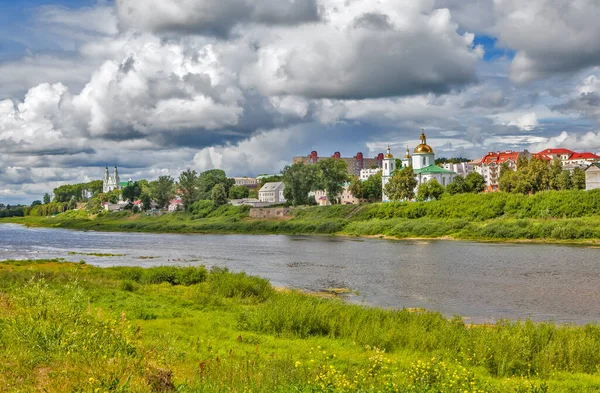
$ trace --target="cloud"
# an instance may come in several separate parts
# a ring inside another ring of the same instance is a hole
[[[579,135],[565,131],[562,131],[559,135],[544,139],[530,146],[531,151],[535,152],[543,150],[547,148],[567,148],[582,152],[596,151],[595,152],[600,151],[600,132],[596,132],[590,131],[583,134]]]
[[[235,27],[243,23],[255,23],[269,25],[294,25],[319,20],[318,8],[315,0],[116,0],[118,16],[122,28],[154,33],[183,33],[213,35],[224,37],[228,36]]]
[[[482,53],[480,48],[473,48],[473,35],[456,33],[458,26],[452,21],[450,12],[446,9],[436,9],[415,3],[396,0],[383,0],[377,3],[366,0],[354,0],[351,7],[346,7],[340,0],[327,0],[323,6],[326,19],[323,23],[299,26],[295,28],[255,29],[251,35],[259,42],[256,62],[243,71],[242,80],[244,86],[255,88],[265,95],[296,95],[315,98],[354,99],[412,95],[431,92],[438,94],[448,92],[454,88],[460,88],[475,81],[475,66]]]
[[[539,124],[537,117],[535,112],[529,112],[531,113],[526,113],[519,116],[515,119],[508,122],[508,126],[514,126],[518,127],[521,131],[530,131],[536,128]]]

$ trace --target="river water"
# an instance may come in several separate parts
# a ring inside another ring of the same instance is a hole
[[[449,316],[457,314],[472,322],[489,322],[500,318],[546,320],[581,324],[600,320],[600,248],[527,244],[492,244],[451,241],[397,241],[336,237],[232,235],[193,235],[81,232],[58,229],[27,228],[19,225],[0,224],[0,260],[16,259],[64,258],[70,261],[84,260],[96,266],[152,266],[169,264],[219,266],[269,278],[273,285],[313,291],[342,287],[350,289],[357,293],[348,297],[351,302],[392,308],[419,307],[439,311]],[[121,256],[94,257],[85,253],[125,254]]]

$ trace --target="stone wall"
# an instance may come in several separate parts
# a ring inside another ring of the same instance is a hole
[[[276,208],[251,208],[249,214],[250,218],[278,218],[291,217],[291,208],[278,207]]]

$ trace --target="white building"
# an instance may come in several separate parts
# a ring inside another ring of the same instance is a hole
[[[600,189],[600,163],[594,163],[588,167],[585,171],[586,185],[586,190]]]
[[[359,176],[361,181],[365,181],[369,179],[370,177],[375,175],[381,172],[382,170],[382,168],[376,168],[374,169],[362,169],[360,170],[360,174]]]
[[[116,190],[121,189],[120,180],[117,167],[115,165],[114,169],[113,176],[109,176],[109,172],[108,167],[105,168],[105,172],[103,182],[103,193],[107,193]]]
[[[450,163],[446,163],[442,165],[443,168],[447,170],[455,172],[458,175],[465,177],[470,173],[474,172],[473,165],[473,164],[466,162],[462,162],[464,163],[455,163],[457,164]]]
[[[168,209],[169,212],[174,212],[176,211],[183,210],[184,206],[184,205],[181,198],[174,198],[169,202]]]
[[[424,132],[420,136],[421,143],[414,149],[412,157],[407,147],[407,153],[402,161],[404,166],[412,166],[414,172],[416,176],[417,186],[434,179],[444,187],[451,183],[456,175],[454,171],[448,170],[435,165],[435,155],[433,149],[427,144]],[[385,186],[391,177],[395,169],[395,160],[388,145],[388,150],[383,161],[382,184],[383,189],[382,200],[387,203],[390,199],[385,193]]]
[[[258,179],[254,178],[242,177],[234,177],[235,185],[236,186],[243,186],[248,188],[251,189],[257,188],[259,183]]]
[[[278,203],[285,203],[286,201],[284,197],[283,192],[285,188],[285,184],[282,182],[271,182],[265,184],[259,191],[259,202]]]
[[[339,204],[359,204],[361,203],[360,199],[356,198],[349,190],[350,184],[346,183],[343,189],[341,194],[337,196]],[[332,204],[327,195],[326,190],[317,190],[309,193],[309,197],[314,197],[316,202],[321,206],[326,206]]]

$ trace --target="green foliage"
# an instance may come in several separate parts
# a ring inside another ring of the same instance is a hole
[[[572,185],[574,190],[585,190],[586,188],[586,184],[585,175],[584,171],[581,168],[577,167],[573,169],[572,176]]]
[[[226,196],[228,194],[229,190],[235,183],[234,179],[228,179],[225,172],[222,170],[216,169],[212,169],[201,173],[198,178],[198,183],[199,199],[206,199],[204,200],[212,199],[212,190],[217,184],[221,184],[225,189]]]
[[[171,176],[167,176],[163,175],[156,180],[149,183],[150,196],[156,203],[160,208],[166,208],[175,195],[175,180]]]
[[[326,158],[328,159],[320,160],[317,164],[320,172],[318,182],[321,188],[325,190],[328,198],[331,203],[334,204],[338,203],[338,197],[342,192],[345,184],[349,179],[345,162],[334,158]]]
[[[304,163],[300,162],[284,168],[282,172],[282,180],[285,184],[284,195],[286,201],[295,206],[304,205],[308,204],[308,193],[317,189],[320,175],[318,166],[312,165],[305,165]]]
[[[481,174],[475,172],[471,172],[464,178],[466,186],[467,192],[474,193],[479,193],[483,192],[486,186],[486,182],[484,178]]]
[[[214,186],[211,193],[211,198],[214,206],[217,207],[227,204],[227,193],[224,185],[220,183]]]
[[[253,276],[249,276],[244,273],[230,273],[227,268],[212,267],[210,274],[210,287],[216,293],[227,298],[247,298],[262,302],[270,298],[274,295],[274,291],[268,280]]]
[[[467,185],[463,176],[459,175],[458,175],[454,177],[453,182],[446,186],[446,191],[451,195],[453,195],[465,193],[469,192],[469,189]]]
[[[370,177],[365,181],[361,181],[358,177],[354,177],[351,182],[349,190],[353,196],[362,200],[366,200],[370,202],[377,202],[381,201],[382,197],[382,176],[381,172],[380,172]]]
[[[124,199],[124,200],[128,201],[132,203],[140,197],[142,192],[142,188],[140,183],[136,181],[127,185],[127,186],[122,189],[122,195]]]
[[[21,206],[13,207],[8,206],[8,207],[1,209],[0,210],[0,218],[17,217],[21,217],[25,216],[26,211],[25,207]]]
[[[59,214],[67,211],[69,207],[69,203],[50,202],[52,203],[41,205],[36,206],[30,210],[28,215],[35,216],[49,216]]]
[[[180,175],[178,183],[178,188],[181,195],[182,201],[186,210],[194,203],[199,199],[198,179],[198,175],[196,171],[188,169],[188,170],[183,171]]]
[[[77,202],[83,202],[87,200],[86,196],[85,198],[86,191],[90,193],[94,196],[98,194],[102,191],[102,186],[103,182],[100,180],[95,180],[95,181],[84,183],[68,185],[64,185],[56,188],[53,190],[54,196],[54,202],[60,202],[64,203],[73,200]]]
[[[419,185],[417,193],[417,201],[423,201],[436,200],[440,200],[445,191],[444,187],[438,183],[436,179],[431,179],[431,180],[423,183]]]
[[[394,201],[405,200],[411,200],[415,197],[414,190],[418,183],[415,175],[412,166],[403,168],[399,171],[395,171],[383,190],[390,200]]]
[[[51,197],[49,193],[45,193],[43,197],[43,204],[47,204],[51,202]]]
[[[229,198],[232,199],[241,199],[248,198],[249,196],[250,191],[249,191],[248,187],[242,186],[232,186],[229,191]]]

